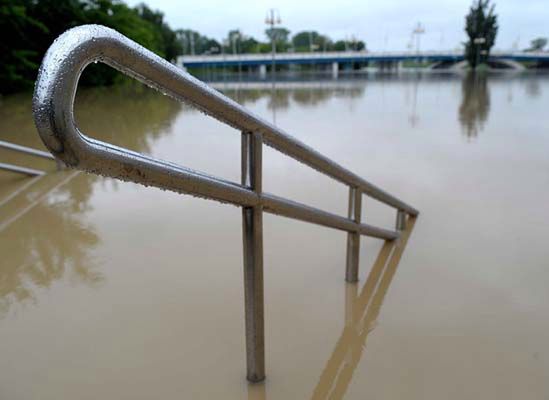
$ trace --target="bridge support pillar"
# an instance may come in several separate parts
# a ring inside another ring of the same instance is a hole
[[[267,74],[267,66],[265,64],[261,64],[259,67],[259,74],[261,79],[265,79]]]
[[[339,71],[339,64],[337,62],[333,62],[332,65],[331,69],[332,71],[332,76],[334,79],[338,77]]]

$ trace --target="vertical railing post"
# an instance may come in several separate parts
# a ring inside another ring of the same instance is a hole
[[[346,282],[357,282],[358,280],[359,257],[360,245],[360,233],[356,232],[349,232],[347,236],[346,270]],[[357,187],[350,187],[349,192],[349,196],[348,217],[355,222],[361,223],[362,193]]]
[[[405,230],[406,228],[406,212],[401,210],[397,210],[396,223],[396,230],[401,231]]]
[[[264,295],[263,272],[263,252],[262,205],[252,207],[242,207],[243,226],[244,291],[245,301],[245,323],[247,366],[247,379],[252,382],[258,382],[265,379],[264,323]],[[260,133],[242,132],[242,184],[249,187],[259,194],[262,190],[262,137]]]

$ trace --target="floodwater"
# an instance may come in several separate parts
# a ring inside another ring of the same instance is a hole
[[[409,224],[403,239],[393,244],[367,238],[362,240],[359,284],[344,283],[346,233],[266,214],[264,220],[267,381],[249,386],[245,379],[241,214],[238,208],[73,171],[55,172],[55,164],[0,149],[0,160],[52,172],[35,180],[0,171],[0,400],[119,399],[549,399],[549,75],[523,74],[472,77],[440,74],[371,75],[353,79],[267,83],[217,83],[218,88],[259,115],[362,176],[420,209],[421,215]],[[76,113],[81,130],[93,137],[234,181],[240,181],[240,133],[190,108],[142,87],[79,90]],[[264,153],[264,190],[345,216],[347,203],[347,188],[267,147]],[[0,139],[43,149],[31,119],[29,94],[0,99]],[[385,227],[394,226],[394,211],[365,197],[363,221]]]

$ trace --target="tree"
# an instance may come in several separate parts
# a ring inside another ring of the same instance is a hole
[[[333,50],[338,51],[346,51],[347,49],[347,45],[346,41],[342,40],[339,40],[335,42],[333,46]]]
[[[339,40],[334,43],[332,49],[336,51],[361,51],[366,50],[366,46],[365,42],[358,40],[354,39],[348,40]]]
[[[287,50],[289,46],[289,42],[288,40],[290,32],[288,29],[281,27],[277,27],[273,28],[265,29],[265,33],[271,43],[274,39],[276,45],[276,49],[279,53]]]
[[[548,40],[549,39],[540,37],[535,39],[531,40],[530,48],[526,49],[526,51],[533,51],[531,52],[539,51],[543,51],[548,42]]]
[[[240,43],[240,51],[243,53],[257,53],[258,51],[259,42],[251,36],[247,36],[243,35],[245,36],[241,36]]]
[[[6,40],[0,41],[0,93],[8,93],[32,88],[41,59],[48,48],[59,35],[70,28],[85,24],[99,24],[111,27],[159,55],[173,61],[183,50],[178,35],[167,25],[161,12],[152,10],[142,3],[133,9],[120,0],[0,0],[0,36]],[[109,85],[121,79],[121,75],[109,67],[102,65],[92,65],[84,72],[81,83],[91,85]]]
[[[161,49],[161,55],[170,61],[174,61],[178,55],[182,54],[182,44],[177,40],[177,36],[164,21],[164,14],[159,11],[155,11],[151,9],[145,4],[141,2],[135,9],[140,17],[151,24],[157,38],[159,46]]]
[[[356,51],[361,51],[366,50],[366,45],[364,42],[353,37],[352,39],[348,41],[348,45],[351,50]]]
[[[237,54],[242,52],[241,48],[241,44],[243,35],[239,29],[233,29],[228,32],[227,37],[224,42],[225,44],[225,53]]]
[[[469,39],[465,46],[465,57],[471,67],[475,69],[479,64],[486,63],[489,57],[490,49],[493,47],[498,30],[497,16],[495,13],[495,5],[490,4],[490,0],[476,0],[471,7],[469,12],[465,18],[465,30]]]
[[[247,36],[238,29],[233,29],[228,32],[226,39],[223,40],[223,46],[225,53],[231,54],[236,53],[258,53],[258,48],[259,42],[251,36]]]
[[[292,39],[293,46],[295,51],[300,52],[311,51],[317,51],[330,50],[332,43],[329,37],[322,35],[315,31],[303,31],[294,35]]]
[[[212,54],[217,54],[221,53],[221,44],[214,39],[202,35],[197,31],[186,29],[180,29],[175,32],[177,40],[181,45],[181,54],[188,55],[200,55],[205,53]]]
[[[32,87],[31,77],[38,68],[38,53],[33,45],[33,36],[32,32],[42,35],[48,31],[45,25],[30,16],[24,2],[20,0],[16,1],[1,0],[0,3],[0,34],[4,39],[0,41],[0,92],[5,93]]]

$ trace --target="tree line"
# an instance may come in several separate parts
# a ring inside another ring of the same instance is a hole
[[[0,84],[0,93],[8,93],[31,88],[36,78],[38,68],[45,51],[58,36],[69,28],[85,24],[101,24],[115,29],[168,60],[172,60],[183,51],[175,31],[170,28],[161,12],[152,10],[144,4],[132,8],[117,0],[0,0]],[[94,65],[83,75],[83,83],[89,85],[106,85],[114,83],[118,77],[115,71],[105,66]]]
[[[290,31],[284,28],[269,29],[265,32],[267,41],[262,42],[235,29],[229,32],[226,39],[220,42],[192,30],[184,29],[173,30],[166,22],[162,12],[149,8],[145,3],[132,8],[120,0],[0,0],[0,89],[0,93],[8,93],[31,89],[37,76],[37,71],[43,56],[50,45],[61,33],[73,27],[85,24],[99,24],[111,27],[169,61],[175,61],[178,55],[193,54],[250,53],[265,53],[271,51],[271,39],[274,39],[277,51],[303,51],[362,50],[366,48],[364,42],[353,39],[335,42],[317,32],[301,32],[290,38]],[[110,85],[123,78],[112,69],[103,65],[92,65],[85,71],[81,82],[85,85]]]
[[[166,22],[162,12],[150,8],[144,3],[132,8],[120,0],[0,0],[0,93],[9,93],[32,88],[40,62],[46,50],[59,35],[68,29],[83,24],[100,24],[113,28],[169,61],[174,61],[181,55],[264,53],[271,53],[273,41],[277,52],[361,51],[366,49],[365,42],[353,38],[335,41],[316,31],[300,31],[291,36],[291,32],[282,26],[265,30],[265,41],[261,41],[236,29],[229,31],[226,37],[220,41],[189,29],[172,29]],[[473,69],[487,62],[499,28],[494,5],[488,0],[474,0],[465,20],[465,31],[469,39],[465,44],[465,57]],[[103,65],[91,65],[82,77],[82,85],[110,85],[123,78],[112,69]],[[530,51],[541,51],[547,44],[547,39],[539,38],[532,41]]]
[[[345,40],[334,41],[327,36],[314,31],[302,31],[290,36],[290,30],[281,27],[265,29],[267,41],[263,42],[243,33],[238,29],[230,30],[225,38],[220,42],[192,30],[178,30],[177,34],[183,47],[182,55],[219,54],[264,53],[272,52],[272,44],[273,40],[277,52],[342,51],[360,51],[366,49],[366,44],[362,41],[352,38]]]

